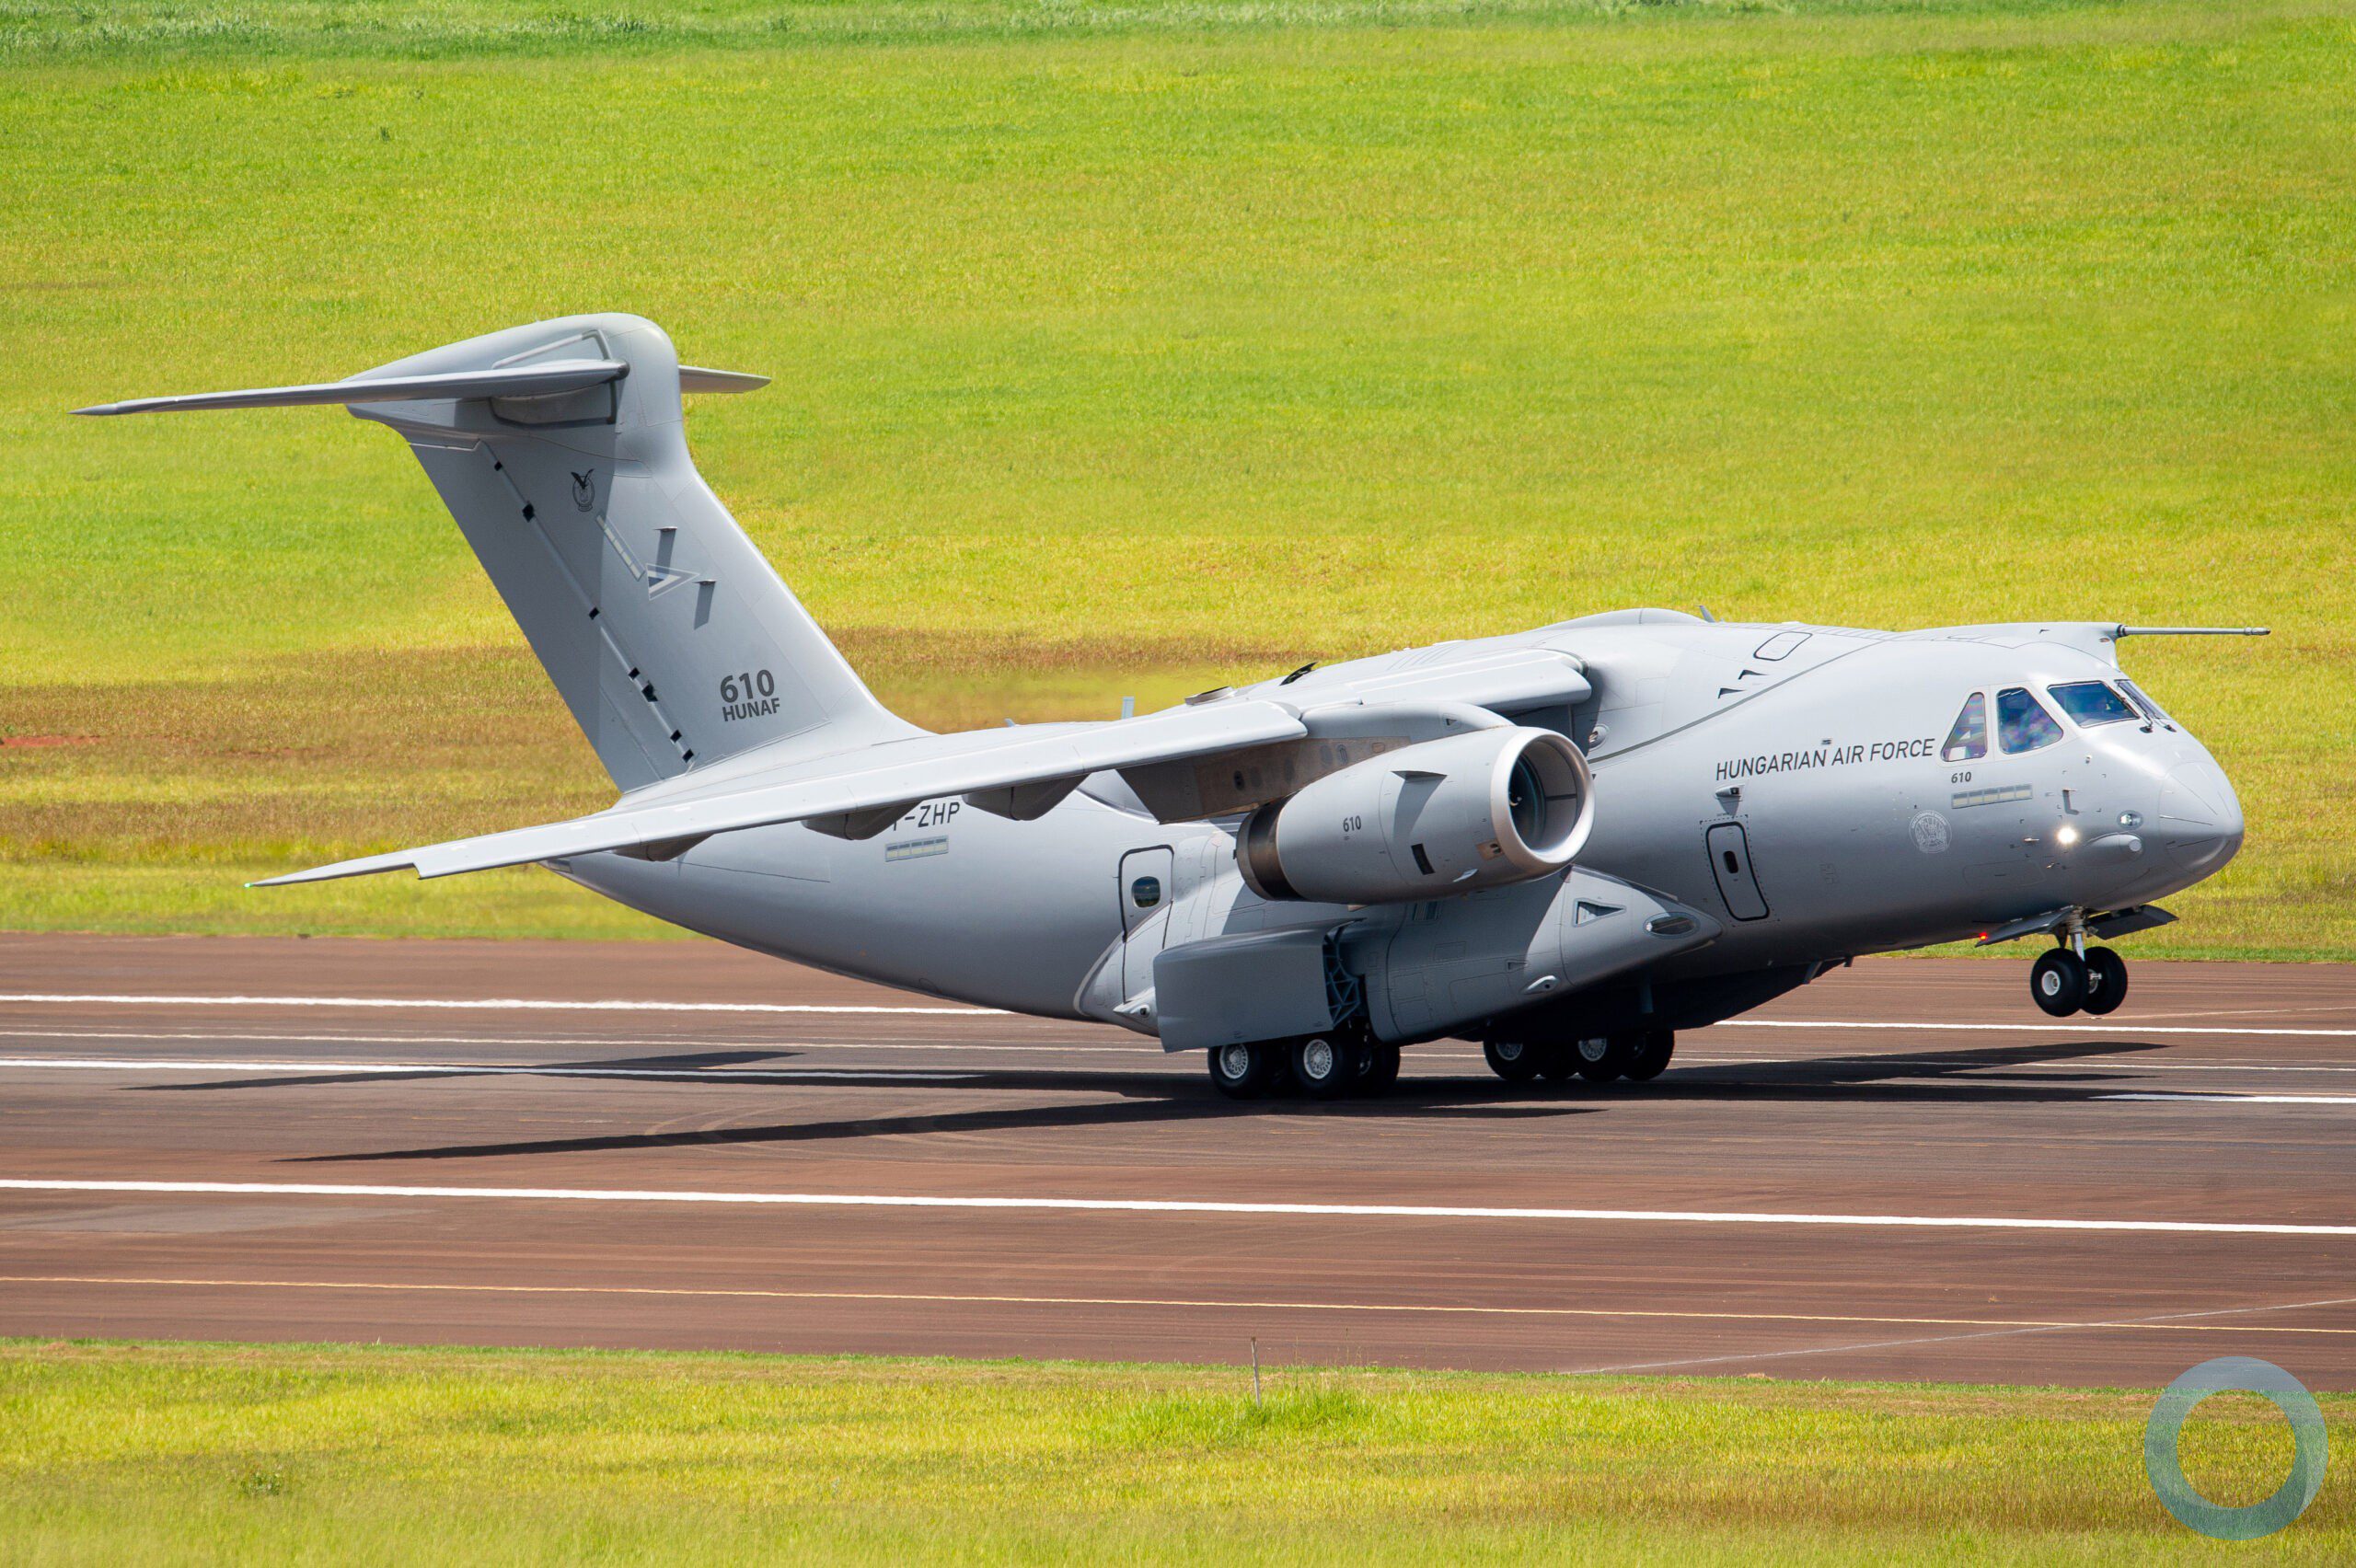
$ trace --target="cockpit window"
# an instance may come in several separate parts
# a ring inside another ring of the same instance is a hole
[[[2017,687],[2002,690],[1997,697],[1997,708],[2000,744],[2004,754],[2027,753],[2052,744],[2063,738],[2061,727],[2027,689]]]
[[[2135,709],[2108,686],[2098,680],[2049,686],[2048,693],[2071,719],[2083,727],[2131,721],[2137,717]]]
[[[1942,759],[1948,762],[1973,760],[1984,757],[1987,750],[1986,695],[1975,692],[1966,701],[1948,734],[1941,754]]]
[[[2165,725],[2173,731],[2176,727],[2174,722],[2154,700],[2131,681],[2122,678],[2117,683],[2146,718]]]

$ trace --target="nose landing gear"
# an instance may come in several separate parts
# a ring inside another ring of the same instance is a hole
[[[2084,948],[2083,934],[2069,939],[2072,945],[2059,947],[2042,955],[2033,966],[2030,977],[2031,997],[2041,1010],[2053,1017],[2064,1017],[2082,1011],[2100,1015],[2113,1011],[2123,1002],[2129,983],[2126,963],[2114,950],[2105,947]]]
[[[2086,949],[2084,959],[2088,974],[2088,988],[2084,1006],[2085,1011],[2098,1015],[2111,1013],[2123,1003],[2128,989],[2128,971],[2124,960],[2114,951],[2105,946]]]
[[[2065,1017],[2079,1011],[2085,1003],[2088,986],[2087,966],[2073,950],[2059,947],[2043,954],[2031,968],[2030,990],[2037,1006],[2050,1016]]]

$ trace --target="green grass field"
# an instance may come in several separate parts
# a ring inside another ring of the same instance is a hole
[[[2271,642],[2130,645],[2134,671],[2210,742],[2243,786],[2250,847],[2143,951],[2356,958],[2356,813],[2350,812],[2356,602],[2356,6],[2341,1],[1630,6],[1548,0],[849,0],[841,4],[79,4],[0,3],[0,928],[616,934],[653,928],[542,874],[244,893],[254,873],[595,809],[609,794],[472,560],[398,441],[322,409],[87,422],[64,410],[114,396],[331,377],[467,334],[573,309],[632,309],[663,320],[692,361],[775,374],[760,396],[700,401],[690,421],[705,472],[887,699],[930,723],[1108,713],[1125,691],[1153,704],[1211,680],[1642,602],[1878,627],[2039,616],[2275,625]]]
[[[1428,1562],[1612,1559],[1645,1562],[2209,1562],[2237,1551],[2189,1535],[2165,1514],[2144,1481],[2141,1442],[2152,1392],[1719,1380],[1600,1379],[1357,1371],[1273,1374],[1257,1407],[1242,1368],[334,1347],[247,1347],[0,1341],[0,1525],[10,1562],[749,1562],[818,1556],[881,1561]],[[2220,1396],[2200,1405],[2179,1447],[2188,1479],[2213,1501],[2235,1506],[2269,1493],[2290,1466],[2288,1427],[2255,1396]],[[2269,1561],[2343,1562],[2356,1550],[2356,1510],[2345,1475],[2334,1475],[2299,1521],[2260,1548]],[[2344,1426],[2356,1401],[2323,1395],[2327,1423]]]

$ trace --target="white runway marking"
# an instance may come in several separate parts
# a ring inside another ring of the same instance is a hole
[[[2101,1051],[2050,1061],[2006,1063],[1967,1058],[1904,1057],[1876,1057],[1686,1055],[1680,1052],[1674,1060],[1677,1066],[1763,1066],[1864,1062],[1901,1062],[1925,1069],[1980,1069],[2015,1078],[2033,1076],[2059,1083],[2086,1077],[2089,1067],[2107,1073],[2126,1070],[2142,1073],[2264,1073],[2339,1074],[2356,1073],[2356,1066],[2282,1063],[2235,1062],[2186,1063],[2126,1051]],[[61,1038],[107,1038],[79,1031],[59,1032]],[[0,1031],[0,1038],[11,1038],[16,1032]],[[244,1039],[249,1036],[231,1035],[221,1038]],[[944,1043],[940,1050],[961,1048]],[[1966,1083],[1983,1082],[1978,1079],[1958,1079]]]
[[[2250,1093],[2203,1093],[2177,1091],[2174,1092],[2127,1092],[2105,1094],[2095,1098],[2110,1101],[2150,1101],[2208,1104],[2304,1105],[2356,1105],[2356,1096],[2261,1094]]]
[[[644,1078],[844,1079],[936,1082],[971,1082],[983,1075],[902,1068],[758,1068],[699,1067],[655,1068],[618,1066],[500,1065],[344,1061],[306,1062],[176,1059],[20,1057],[0,1059],[0,1068],[32,1068],[120,1072],[190,1071],[248,1074],[301,1073],[431,1076],[515,1076]]]
[[[2280,1028],[2276,1027],[2152,1026],[2127,1024],[1941,1021],[1819,1020],[1767,1020],[1742,1018],[1721,1020],[1709,1028],[1759,1028],[1948,1032],[2059,1032],[2074,1035],[2272,1036],[2330,1038],[2356,1038],[2356,1029]]]
[[[739,1003],[606,999],[477,998],[473,999],[282,996],[224,996],[23,993],[0,995],[0,1003],[158,1006],[308,1007],[351,1009],[538,1011],[618,1011],[623,1012],[1009,1017],[1002,1009],[954,1007]]]
[[[375,1197],[791,1206],[1284,1216],[1350,1218],[1423,1218],[1858,1227],[1862,1228],[2356,1237],[2356,1225],[2014,1216],[1953,1216],[1720,1211],[1460,1206],[1227,1201],[913,1195],[370,1184],[20,1179],[0,1179],[0,1190],[210,1195]]]
[[[599,1036],[289,1033],[265,1033],[238,1030],[172,1032],[16,1029],[0,1028],[0,1040],[165,1041],[236,1043],[479,1045],[537,1049],[583,1048],[715,1051],[737,1049],[781,1053],[820,1050],[897,1052],[1118,1055],[1133,1059],[1157,1059],[1165,1054],[1125,1032],[1100,1044],[1035,1043],[1008,1040],[916,1041],[847,1041],[713,1039],[702,1036]],[[1443,1054],[1469,1060],[1480,1060],[1478,1051]]]
[[[243,995],[234,996],[116,994],[0,993],[0,1003],[138,1006],[330,1008],[346,1009],[540,1011],[591,1011],[788,1015],[859,1015],[988,1018],[1017,1016],[1001,1009],[964,1007],[683,1002],[626,999],[423,998]],[[2356,1038],[2356,1029],[2138,1025],[2130,1023],[1916,1021],[1731,1019],[1708,1027],[1921,1032],[2040,1032],[2078,1035],[2259,1036],[2305,1038]]]

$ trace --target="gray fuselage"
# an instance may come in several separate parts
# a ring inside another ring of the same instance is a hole
[[[2157,713],[2084,726],[2046,696],[2054,686],[2120,678],[2077,628],[1983,627],[1904,634],[1703,622],[1669,612],[1641,611],[1579,620],[1524,634],[1358,660],[1237,694],[1329,702],[1409,668],[1440,673],[1536,648],[1571,655],[1592,684],[1585,700],[1507,715],[1519,723],[1561,730],[1585,750],[1595,778],[1595,826],[1578,863],[1715,918],[1716,940],[1662,959],[1645,977],[1662,981],[1820,965],[1859,954],[1956,940],[2060,906],[2102,911],[2142,905],[2212,875],[2239,847],[2243,820],[2230,783],[2198,740]],[[1108,776],[1035,821],[1013,821],[949,800],[923,803],[878,837],[847,841],[795,824],[721,835],[664,863],[598,854],[555,865],[566,876],[634,908],[744,947],[938,997],[1033,1014],[1093,1018],[1149,1031],[1153,957],[1166,947],[1238,932],[1351,923],[1378,932],[1410,917],[1478,927],[1479,896],[1357,908],[1260,899],[1238,875],[1231,820],[1161,824]],[[2060,734],[2032,750],[2007,752],[1992,714],[2000,692],[2033,692]],[[1972,694],[1981,694],[1987,728],[1977,755],[1942,754]],[[1525,904],[1557,895],[1558,875],[1514,894]]]

